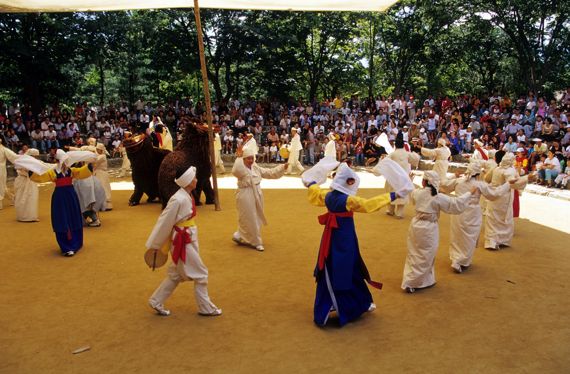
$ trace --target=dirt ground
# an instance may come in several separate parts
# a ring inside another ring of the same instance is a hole
[[[161,209],[157,203],[128,207],[129,191],[113,191],[114,211],[102,213],[103,227],[84,229],[85,246],[74,258],[62,258],[51,230],[49,210],[52,186],[41,187],[40,223],[17,223],[13,206],[0,211],[2,232],[0,266],[0,373],[167,373],[176,372],[245,373],[374,372],[439,373],[561,373],[570,371],[570,294],[567,281],[570,270],[570,235],[519,218],[512,247],[495,253],[478,248],[472,268],[461,276],[452,272],[448,257],[449,217],[443,214],[440,223],[441,243],[436,262],[437,286],[410,296],[399,289],[406,252],[406,235],[412,211],[408,206],[405,220],[396,221],[383,213],[359,214],[355,217],[362,253],[373,278],[384,283],[383,291],[372,291],[379,309],[342,328],[333,325],[318,329],[311,320],[315,284],[312,277],[322,228],[315,217],[324,210],[308,205],[305,190],[265,190],[267,226],[264,230],[265,253],[236,246],[230,239],[237,223],[233,190],[220,190],[223,211],[216,213],[210,205],[197,208],[201,255],[210,272],[209,296],[225,313],[218,318],[198,317],[191,283],[182,283],[167,303],[173,314],[166,318],[155,315],[146,301],[165,275],[165,267],[153,272],[143,263],[144,243]],[[87,345],[91,350],[74,356],[71,351]],[[381,190],[363,190],[361,195],[370,197]]]

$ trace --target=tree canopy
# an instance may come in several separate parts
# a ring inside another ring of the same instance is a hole
[[[547,95],[570,84],[570,2],[547,0],[532,2],[520,0],[434,0],[402,0],[383,13],[246,11],[230,10],[204,10],[202,14],[208,72],[214,100],[223,100],[232,97],[263,97],[316,99],[359,92],[363,95],[398,94],[408,89],[419,94],[489,93],[495,91],[516,94],[532,90]],[[193,9],[55,14],[0,14],[0,99],[20,98],[36,108],[50,101],[71,102],[86,100],[91,102],[124,100],[132,102],[142,96],[147,100],[163,101],[182,96],[201,97],[198,53]]]

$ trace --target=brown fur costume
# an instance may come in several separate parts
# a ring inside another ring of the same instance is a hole
[[[198,181],[197,186],[193,193],[197,205],[201,205],[200,200],[202,190],[206,196],[206,203],[211,204],[215,203],[214,192],[210,184],[211,168],[209,153],[209,143],[207,127],[200,123],[191,123],[187,122],[183,138],[179,143],[174,151],[167,155],[160,167],[158,176],[160,196],[163,208],[165,207],[171,197],[179,188],[174,181],[177,171],[186,169],[191,166],[195,166],[197,170],[196,177]]]
[[[138,205],[143,194],[147,194],[149,203],[155,201],[159,196],[158,174],[160,165],[165,157],[171,151],[155,148],[152,144],[150,138],[144,134],[139,135],[126,139],[124,143],[127,155],[131,163],[132,171],[132,178],[135,189],[129,200],[129,205],[133,206]]]

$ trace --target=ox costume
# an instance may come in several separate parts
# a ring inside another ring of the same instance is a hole
[[[207,288],[208,280],[208,270],[202,261],[199,253],[198,232],[195,220],[196,212],[195,203],[193,198],[186,188],[195,180],[196,168],[191,166],[181,177],[174,180],[180,188],[170,199],[158,219],[146,243],[146,248],[159,250],[165,246],[169,248],[172,257],[172,261],[168,268],[166,277],[149,299],[149,305],[160,315],[166,316],[170,315],[170,311],[164,308],[164,303],[177,287],[180,282],[193,280],[195,297],[198,305],[198,311],[200,315],[213,316],[222,315],[222,310],[216,307],[209,297]]]
[[[340,326],[354,320],[367,311],[372,311],[376,308],[365,281],[374,287],[380,289],[383,284],[372,281],[360,252],[353,217],[354,212],[368,213],[377,211],[388,204],[396,198],[396,193],[387,193],[368,199],[361,198],[355,195],[359,185],[359,176],[345,163],[341,163],[331,185],[331,190],[322,190],[316,181],[308,183],[308,198],[310,203],[317,206],[326,206],[328,210],[324,215],[319,216],[319,223],[325,226],[320,246],[317,264],[314,273],[317,284],[314,308],[314,322],[318,325],[322,326],[326,324],[332,309],[337,312]]]
[[[34,182],[43,183],[50,181],[55,183],[55,188],[52,195],[51,208],[51,218],[53,230],[63,255],[68,256],[73,256],[76,252],[80,250],[83,244],[83,221],[79,201],[73,186],[73,179],[82,179],[90,177],[92,174],[88,164],[80,168],[69,167],[78,162],[93,162],[96,156],[92,152],[84,151],[73,151],[67,153],[58,148],[55,157],[58,163],[55,169],[51,169],[44,174],[40,175],[34,173],[31,178]]]
[[[407,244],[408,252],[404,268],[401,288],[412,294],[417,289],[433,286],[436,282],[434,267],[435,258],[439,243],[439,227],[438,222],[440,211],[450,214],[459,214],[465,210],[472,199],[472,192],[467,192],[460,197],[454,198],[438,193],[433,196],[431,187],[438,191],[440,183],[440,176],[434,171],[426,171],[423,177],[428,183],[427,187],[415,190],[410,195],[411,201],[415,205],[416,215],[412,220],[408,231]],[[479,197],[477,193],[477,202]]]
[[[267,224],[263,209],[264,204],[263,199],[263,194],[260,185],[262,178],[273,179],[277,179],[283,176],[285,169],[284,165],[279,165],[273,168],[263,168],[254,162],[251,168],[246,167],[242,158],[255,157],[253,148],[248,148],[243,151],[243,157],[237,157],[231,172],[237,179],[238,188],[236,192],[236,202],[238,214],[238,229],[233,235],[233,241],[239,244],[250,245],[260,251],[264,251],[261,235],[261,226]]]

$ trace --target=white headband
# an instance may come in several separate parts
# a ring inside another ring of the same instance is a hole
[[[194,180],[196,173],[196,169],[194,166],[190,166],[183,175],[179,178],[175,178],[175,182],[179,187],[184,188],[190,184]]]

